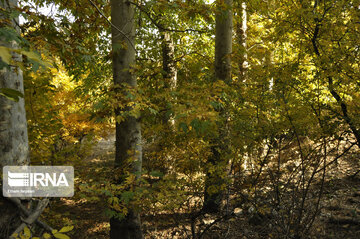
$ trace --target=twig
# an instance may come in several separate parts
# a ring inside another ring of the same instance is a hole
[[[235,215],[231,214],[231,215],[226,214],[225,215],[220,217],[215,220],[204,229],[201,233],[198,238],[201,239],[206,232],[214,225],[219,222],[225,219],[229,219],[231,217]]]
[[[183,33],[188,32],[206,33],[209,31],[204,30],[192,29],[190,28],[182,30],[183,29],[172,29],[164,27],[163,25],[156,20],[152,18],[149,12],[144,9],[144,7],[133,2],[129,1],[130,4],[132,4],[137,7],[140,11],[141,12],[145,13],[145,14],[149,19],[160,31],[175,32]]]
[[[121,30],[110,21],[105,15],[97,6],[92,0],[89,0],[89,1],[96,9],[106,20],[106,21],[122,35],[126,38],[135,51],[136,52],[137,52],[135,46],[129,37]]]
[[[17,235],[25,228],[28,223],[29,225],[34,223],[48,204],[49,203],[49,199],[44,199],[40,201],[39,202],[36,208],[33,213],[28,216],[23,222],[12,234],[12,235],[17,234]],[[14,235],[9,238],[11,239],[15,239]]]
[[[22,204],[20,199],[15,197],[3,197],[6,199],[16,205],[22,213],[24,213],[25,216],[28,216],[32,213]],[[54,229],[53,228],[49,226],[49,225],[42,221],[38,219],[35,222],[40,226],[46,230],[50,232]],[[0,184],[0,193],[2,196],[2,187]]]
[[[25,216],[29,216],[31,214],[29,210],[22,205],[20,199],[18,198],[7,198],[7,199],[15,204],[21,211],[21,212],[25,214]],[[35,222],[40,226],[44,228],[46,230],[50,232],[54,229],[48,225],[44,222],[40,221],[42,220],[37,219]]]

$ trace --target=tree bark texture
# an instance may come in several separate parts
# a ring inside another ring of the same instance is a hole
[[[29,163],[29,150],[26,115],[24,98],[20,98],[18,102],[13,101],[5,97],[0,95],[0,161],[1,171],[3,166],[10,165],[25,165]],[[21,223],[18,210],[13,204],[0,195],[0,238],[8,238],[15,228]],[[9,88],[24,93],[23,76],[21,69],[17,66],[11,66],[0,69],[0,88]],[[6,10],[10,10],[17,6],[17,0],[4,1],[0,0],[0,7]],[[16,29],[15,21],[19,19],[8,19],[7,15],[4,12],[0,14],[0,18],[5,26],[6,19],[11,24],[7,27],[12,27]],[[14,49],[18,48],[16,42],[9,42],[4,39],[0,39],[0,45],[6,47]],[[18,54],[12,53],[12,57],[14,61],[21,62],[23,58]]]
[[[246,76],[248,64],[247,53],[247,46],[246,42],[247,38],[247,15],[246,4],[247,3],[244,2],[240,3],[240,8],[238,13],[241,17],[241,21],[238,22],[236,27],[237,39],[240,48],[239,63],[238,61],[239,69],[239,80],[243,82],[247,81],[246,80]]]
[[[218,127],[219,135],[211,141],[212,146],[211,147],[212,154],[208,160],[208,168],[206,169],[205,188],[204,201],[203,210],[207,212],[219,212],[221,208],[222,200],[224,193],[224,175],[226,175],[226,170],[227,164],[224,156],[227,152],[228,145],[228,129],[226,108],[219,111],[223,122],[218,122]],[[233,15],[232,9],[233,5],[233,0],[217,0],[217,5],[215,33],[215,80],[221,80],[228,84],[231,84],[231,65],[232,43]],[[208,169],[215,166],[215,170],[210,170]]]
[[[114,85],[121,88],[123,84],[133,88],[137,88],[137,81],[134,73],[135,55],[134,42],[135,36],[134,5],[126,0],[111,0],[112,37],[113,55],[113,75]],[[120,122],[116,122],[116,146],[115,167],[128,168],[130,163],[130,171],[139,177],[142,165],[142,156],[141,129],[139,119],[134,116],[127,116]],[[110,221],[110,238],[133,239],[139,239],[143,238],[141,228],[140,214],[131,208],[128,208],[128,213],[123,220],[113,217]],[[115,110],[117,116],[124,111],[131,111],[133,108],[121,109],[119,108]],[[127,94],[126,91],[121,93]]]

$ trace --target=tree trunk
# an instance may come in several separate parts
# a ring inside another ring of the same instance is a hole
[[[25,107],[24,98],[20,98],[18,102],[10,100],[3,96],[0,96],[0,162],[1,166],[10,165],[19,165],[28,164],[29,160],[29,155],[27,125]],[[16,66],[9,66],[9,68],[0,69],[0,88],[9,88],[24,93],[23,78],[22,72],[20,68]],[[17,48],[17,44],[14,42],[5,42],[1,39],[1,45],[10,48]],[[12,56],[15,61],[19,62],[23,61],[21,55],[13,53]],[[6,9],[10,8],[7,3],[2,3],[0,0],[0,6]],[[8,1],[12,7],[16,6],[17,0]],[[16,27],[14,23],[12,27]],[[2,19],[5,16],[1,16]],[[17,19],[13,20],[17,22]]]
[[[165,88],[168,88],[172,90],[176,88],[177,80],[177,72],[175,64],[174,54],[174,45],[173,41],[169,32],[163,32],[162,35],[163,40],[162,45],[163,65],[163,77],[165,81]]]
[[[20,98],[18,102],[12,101],[5,97],[0,95],[0,164],[1,168],[7,165],[24,165],[29,163],[29,156],[28,139],[27,126],[24,99]],[[15,206],[1,196],[0,203],[0,238],[7,238],[21,221]],[[16,66],[10,66],[7,68],[0,69],[0,88],[9,88],[24,93],[22,70]],[[11,0],[7,1],[0,1],[0,7],[9,10],[17,6],[17,0]],[[0,39],[0,45],[10,48],[18,48],[17,44],[14,42],[7,42],[3,39]],[[12,53],[13,60],[19,62],[23,61],[21,55]],[[10,27],[16,27],[14,21],[18,21],[18,19],[12,19],[12,23]],[[0,19],[6,19],[6,15],[0,12]]]
[[[231,81],[231,63],[232,43],[232,39],[233,17],[232,8],[233,0],[217,0],[218,11],[216,13],[215,39],[215,76],[216,80],[222,80],[229,84]]]
[[[175,53],[174,44],[170,33],[165,31],[166,32],[162,32],[162,57],[163,63],[162,61],[163,72],[164,86],[165,94],[176,89],[177,81],[177,72],[175,60]],[[165,97],[164,102],[160,103],[163,104],[163,113],[161,116],[163,125],[165,126],[167,131],[169,130],[173,130],[174,126],[174,120],[167,114],[170,109],[169,103]]]
[[[242,2],[238,14],[241,16],[240,20],[237,24],[236,30],[237,34],[237,38],[239,46],[240,52],[238,66],[239,64],[239,79],[241,82],[245,82],[246,80],[247,66],[248,66],[247,57],[247,46],[246,42],[247,38],[247,18],[246,3]]]
[[[211,145],[212,156],[209,157],[208,162],[208,167],[205,182],[205,190],[203,210],[207,212],[218,212],[221,208],[221,204],[224,192],[224,175],[226,175],[226,168],[227,164],[224,159],[224,156],[227,152],[228,143],[227,140],[228,131],[227,116],[226,110],[220,109],[220,115],[221,119],[218,123],[219,136],[211,141],[212,147]],[[221,80],[228,84],[231,84],[231,64],[232,42],[233,14],[232,12],[233,0],[217,0],[218,11],[216,13],[215,42],[215,80]],[[213,166],[216,170],[210,170]]]
[[[137,87],[137,83],[133,67],[135,63],[135,56],[134,41],[135,37],[134,6],[126,0],[111,0],[111,17],[113,25],[112,30],[113,64],[113,77],[115,87],[122,87],[123,83],[133,88]],[[139,118],[127,115],[121,122],[116,121],[116,146],[115,167],[128,168],[128,163],[130,159],[130,171],[140,177],[142,162],[141,130]],[[140,213],[130,207],[127,214],[124,219],[110,218],[110,238],[133,239],[139,239],[143,238],[141,228]],[[124,112],[124,108],[115,110],[117,116]],[[130,111],[133,109],[128,107],[125,111]]]

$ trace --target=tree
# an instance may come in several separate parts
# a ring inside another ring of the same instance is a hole
[[[166,32],[162,32],[162,64],[163,70],[164,86],[165,90],[170,91],[175,89],[177,81],[177,72],[176,65],[174,57],[174,45],[173,40],[170,33],[165,31]],[[168,124],[169,122],[169,117],[166,116],[167,110],[166,111],[167,105],[165,108],[165,112],[162,118],[164,124]],[[166,99],[163,101],[166,102]]]
[[[238,18],[236,22],[236,27],[237,39],[239,46],[239,60],[238,64],[239,68],[239,80],[244,81],[246,81],[247,60],[247,55],[246,51],[247,43],[246,45],[247,32],[246,34],[247,26],[247,18],[246,3],[247,2],[243,1],[237,4],[239,4],[240,5],[238,9],[238,15],[237,13]]]
[[[22,70],[16,64],[12,64],[9,62],[4,62],[9,64],[1,70],[0,77],[0,88],[2,88],[2,92],[14,92],[12,93],[20,92],[18,99],[14,100],[4,97],[4,93],[0,98],[0,102],[1,118],[0,123],[1,127],[0,136],[1,147],[0,162],[2,166],[9,165],[14,165],[27,164],[29,161],[28,140],[27,135],[27,126],[25,108],[25,103],[23,97],[20,96],[24,93],[23,84],[23,79]],[[16,49],[18,45],[15,40],[7,41],[10,39],[1,39],[2,50],[7,52],[7,49]],[[14,28],[16,19],[5,19],[3,14],[1,17],[3,28],[5,26]],[[1,2],[0,6],[8,10],[9,10],[17,5],[17,1],[15,0],[9,2],[10,6],[6,3]],[[11,51],[11,56],[14,62],[21,62],[22,58],[21,55]],[[3,62],[7,60],[2,57]]]
[[[135,63],[135,55],[134,40],[135,38],[134,7],[128,0],[111,0],[111,7],[112,29],[113,78],[117,93],[122,97],[126,94],[131,97],[131,93],[127,90],[121,91],[121,88],[137,88],[137,81],[135,76],[133,67]],[[140,126],[139,117],[131,114],[132,108],[129,106],[119,107],[114,110],[117,118],[116,127],[116,144],[115,167],[121,167],[122,172],[128,169],[139,177],[141,172],[142,162],[141,128]],[[121,219],[112,217],[110,221],[110,239],[119,238],[138,239],[142,238],[140,214],[132,208],[129,208],[125,218]],[[120,174],[120,178],[126,176]]]
[[[21,55],[12,51],[18,48],[18,44],[15,39],[9,39],[2,35],[0,45],[2,65],[3,67],[0,71],[0,166],[13,165],[25,165],[29,163],[29,155],[28,140],[27,125],[24,100],[22,96],[24,91],[23,86],[23,78],[22,71],[17,64],[23,60]],[[16,208],[1,196],[0,205],[0,238],[7,238],[20,221],[18,215]],[[0,22],[2,30],[11,32],[13,36],[16,35],[15,25],[19,20],[15,18],[10,18],[10,11],[17,6],[17,0],[10,0],[8,1],[0,1],[0,7],[6,10],[0,14]]]
[[[225,142],[227,137],[227,120],[226,111],[223,107],[220,110],[221,119],[219,123],[218,136],[213,140],[211,148],[212,154],[208,161],[210,169],[207,169],[207,175],[205,184],[204,211],[216,212],[220,210],[221,203],[223,192],[223,180],[221,180],[226,174],[225,170],[226,164],[223,159],[227,152],[228,142]],[[215,81],[220,80],[227,84],[231,84],[231,63],[233,18],[232,8],[233,0],[218,0],[216,3],[218,7],[216,14],[215,37]],[[215,167],[215,170],[211,169]]]

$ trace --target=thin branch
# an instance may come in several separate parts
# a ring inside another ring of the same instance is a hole
[[[128,2],[131,4],[132,4],[138,8],[141,12],[145,13],[145,14],[149,19],[160,31],[175,32],[183,33],[188,32],[206,33],[209,32],[205,30],[191,29],[191,28],[180,30],[182,29],[172,29],[164,27],[163,25],[156,20],[152,18],[149,12],[145,10],[143,6],[137,4],[131,1]]]
[[[23,231],[27,224],[29,225],[34,223],[48,204],[49,203],[49,199],[44,199],[40,201],[39,202],[36,208],[33,213],[28,216],[23,222],[12,234],[12,235],[17,234],[17,235],[22,231]],[[12,236],[10,238],[12,239],[16,237]]]
[[[25,216],[29,216],[31,213],[21,202],[20,198],[14,197],[3,197],[6,199],[16,205],[19,209]],[[49,226],[49,225],[42,221],[38,219],[35,222],[40,226],[46,230],[50,232],[54,229],[53,228]],[[0,194],[3,195],[2,188],[1,184],[0,187]]]
[[[233,214],[227,215],[229,214],[226,214],[218,218],[208,225],[200,234],[198,238],[201,239],[208,230],[214,225],[219,222],[223,220],[228,219],[234,216]]]
[[[9,197],[8,200],[12,202],[19,208],[21,212],[25,214],[25,216],[29,216],[31,213],[21,202],[19,198],[13,198]],[[38,219],[35,222],[40,226],[44,228],[46,230],[50,232],[54,229],[48,225],[44,222]]]
[[[135,51],[136,52],[137,52],[135,46],[129,37],[120,29],[111,22],[105,15],[97,6],[92,0],[89,0],[89,1],[96,9],[105,19],[108,23],[122,35],[126,38]]]

